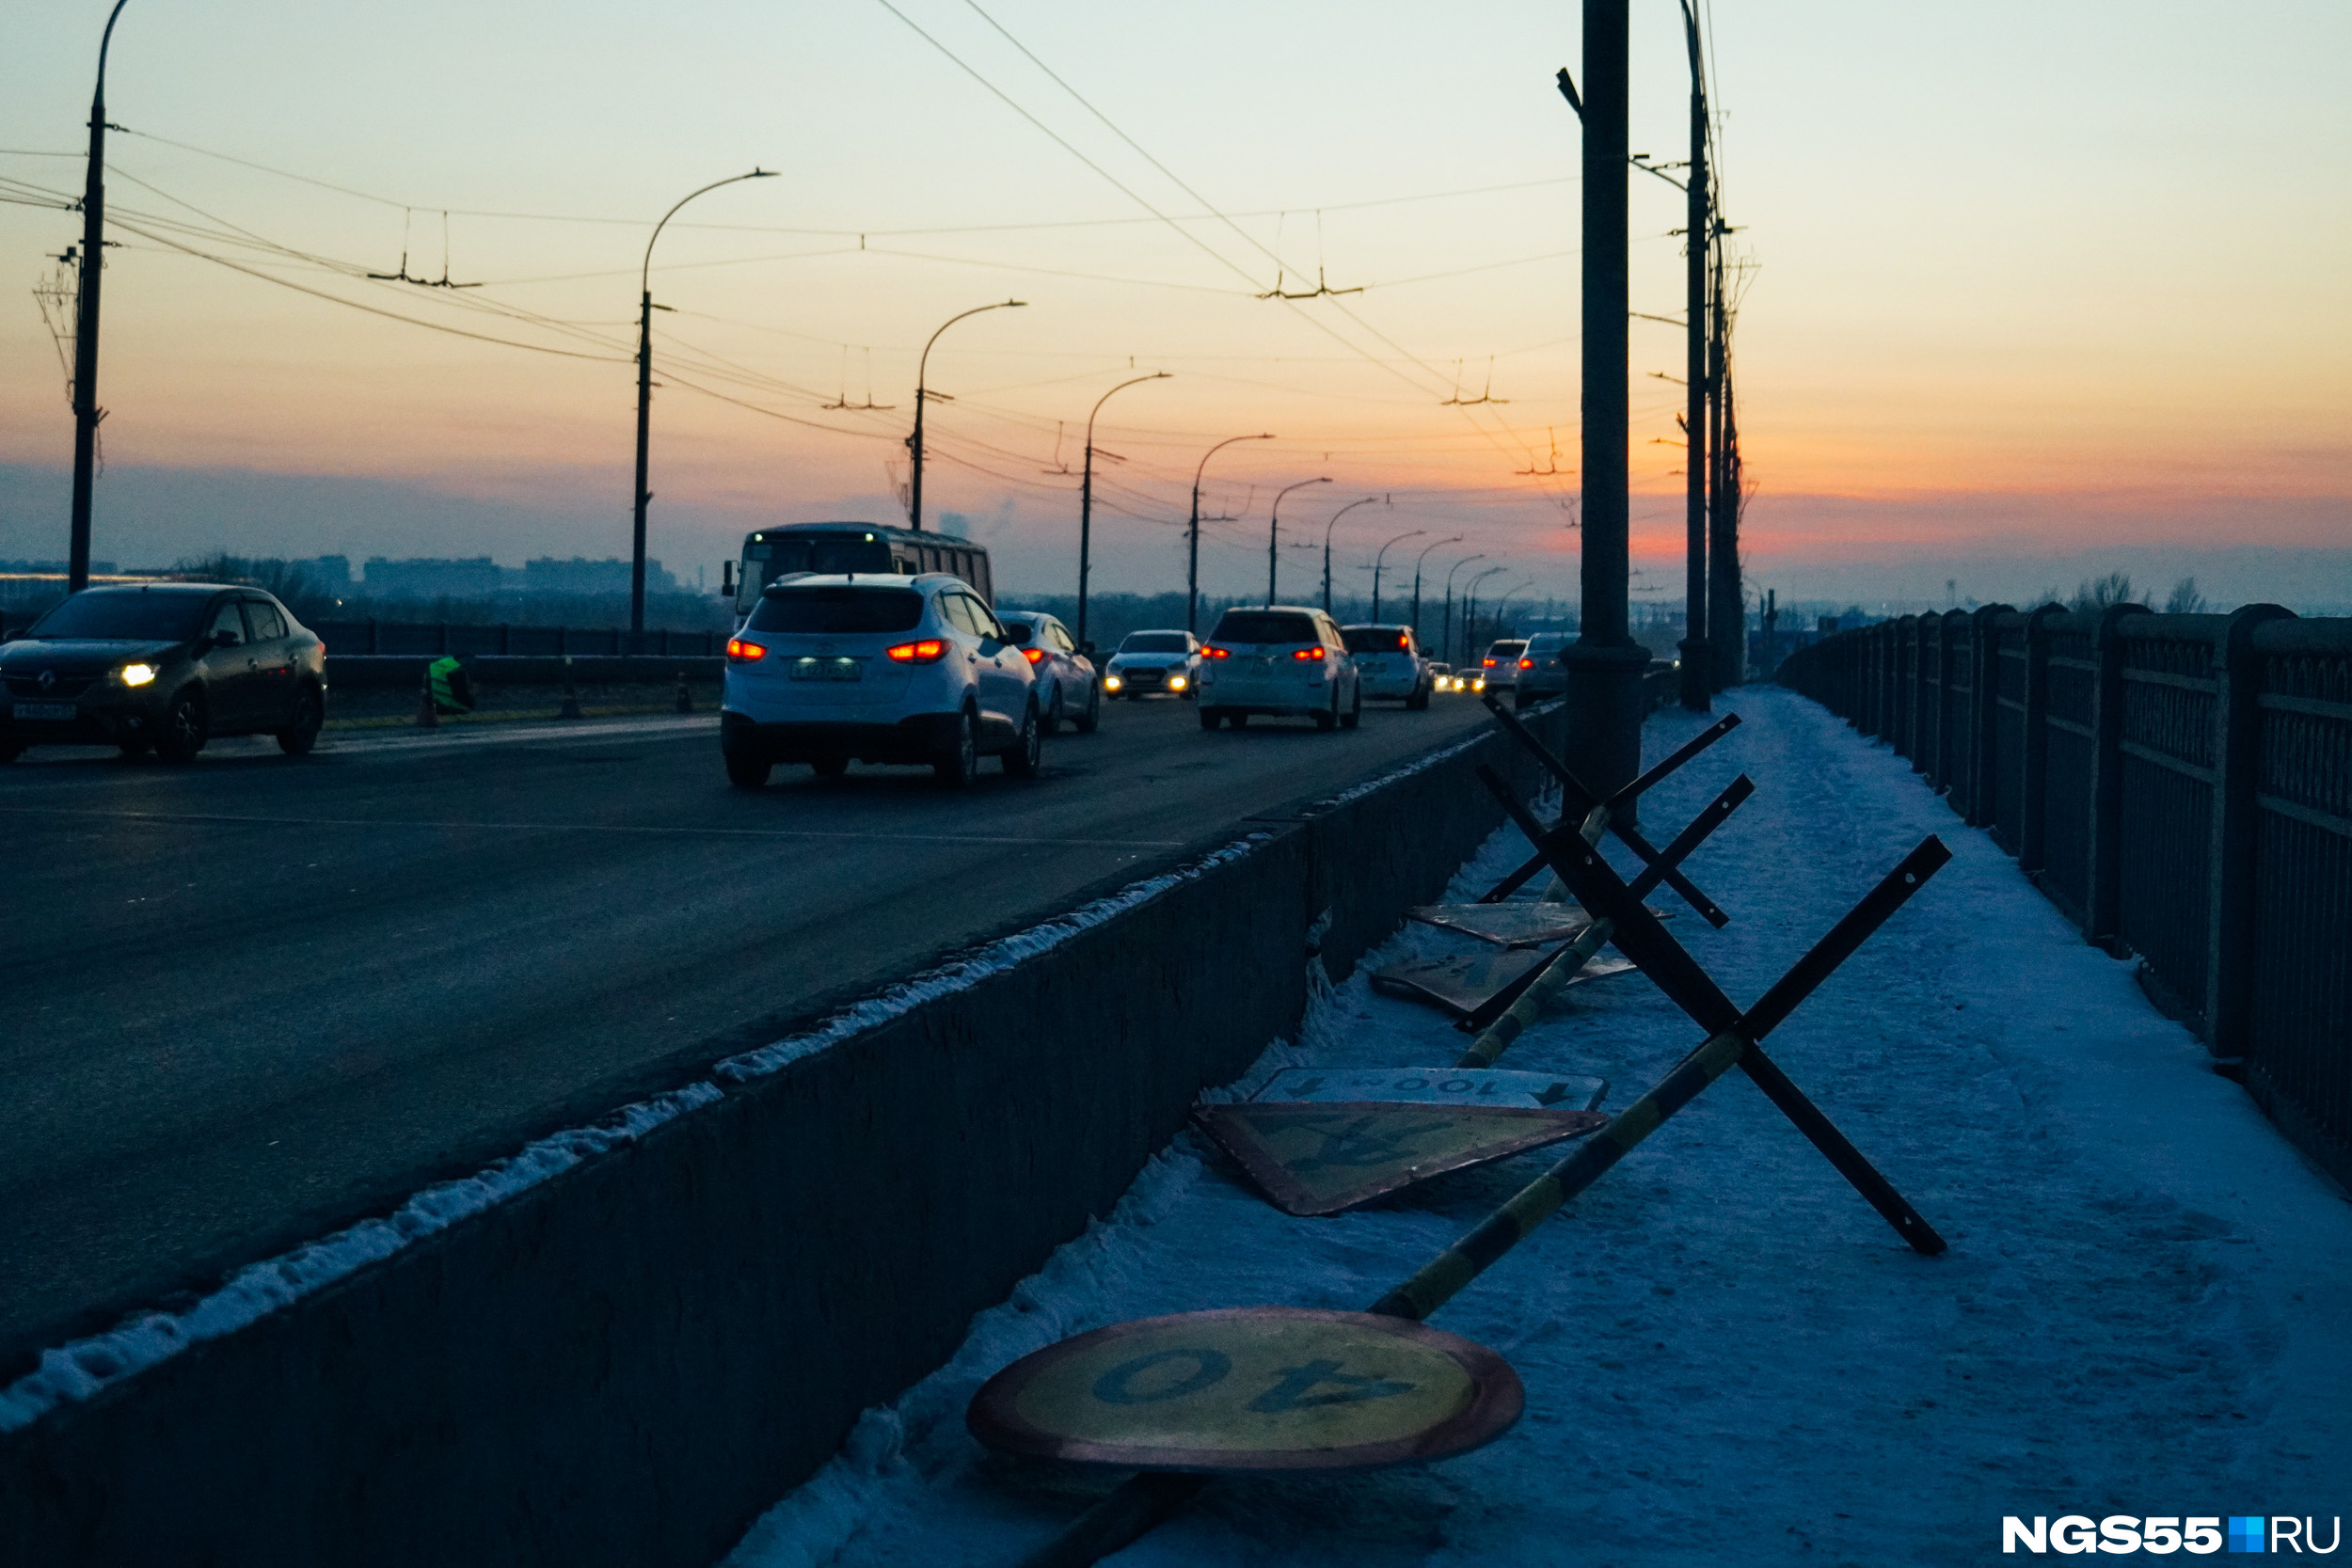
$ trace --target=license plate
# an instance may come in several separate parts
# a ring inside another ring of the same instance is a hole
[[[862,679],[862,660],[846,657],[806,657],[794,659],[789,678],[797,680],[842,681],[858,681]]]
[[[13,718],[19,721],[72,721],[76,719],[78,710],[75,705],[69,703],[16,703],[13,708]]]

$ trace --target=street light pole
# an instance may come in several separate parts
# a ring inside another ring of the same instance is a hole
[[[1382,546],[1375,556],[1375,577],[1373,597],[1372,621],[1376,624],[1380,621],[1381,595],[1381,574],[1386,549],[1406,539],[1425,535],[1426,530],[1418,530],[1397,536]]]
[[[87,586],[91,536],[96,431],[103,416],[96,402],[103,236],[103,150],[106,122],[103,96],[104,71],[112,30],[126,0],[117,0],[103,31],[91,110],[84,202],[84,230],[78,272],[73,403],[75,428],[68,575],[70,592],[78,593]]]
[[[631,633],[640,635],[644,630],[646,562],[646,512],[651,494],[647,487],[651,361],[650,321],[655,307],[650,293],[649,271],[654,244],[671,217],[689,201],[721,186],[754,179],[774,177],[775,171],[757,169],[706,185],[680,199],[656,225],[648,242],[641,273],[641,334],[638,359],[639,363],[631,588]]]
[[[1332,531],[1341,516],[1357,506],[1370,503],[1379,498],[1368,497],[1349,503],[1337,510],[1327,524],[1324,551],[1323,588],[1323,608],[1327,615],[1331,612],[1331,558]]]
[[[1514,596],[1532,588],[1535,583],[1531,579],[1510,589],[1497,601],[1492,613],[1495,619],[1495,632],[1498,637],[1509,635],[1502,618],[1503,610]]]
[[[1713,685],[1708,624],[1708,402],[1707,365],[1709,249],[1713,240],[1708,157],[1708,120],[1700,38],[1695,15],[1688,0],[1682,3],[1691,79],[1686,285],[1686,635],[1680,650],[1679,700],[1687,710],[1707,712]]]
[[[1082,483],[1081,546],[1079,567],[1077,622],[1077,639],[1083,647],[1087,641],[1090,546],[1091,471],[1095,418],[1105,402],[1120,390],[1152,380],[1169,378],[1171,372],[1160,372],[1128,380],[1113,387],[1099,399],[1090,413],[1088,423]]]
[[[1465,584],[1465,640],[1462,651],[1464,663],[1477,657],[1476,648],[1478,642],[1476,592],[1478,585],[1488,578],[1509,570],[1506,564],[1498,564],[1476,575]]]
[[[1279,509],[1280,500],[1292,491],[1311,484],[1331,483],[1327,476],[1300,482],[1285,487],[1277,494],[1272,506],[1269,539],[1269,575],[1266,604],[1270,607],[1274,604],[1277,591],[1277,551],[1279,541]]]
[[[924,409],[927,397],[927,368],[929,352],[947,327],[968,317],[998,309],[1025,307],[1026,302],[1009,299],[968,310],[951,318],[933,333],[926,344],[918,362],[918,375],[913,432],[908,443],[911,455],[910,530],[919,532],[922,528],[922,515],[924,456]]]
[[[1197,632],[1198,587],[1198,564],[1200,538],[1201,481],[1207,460],[1224,447],[1240,441],[1272,439],[1277,437],[1271,432],[1257,435],[1232,437],[1212,447],[1197,467],[1191,499],[1191,514],[1188,533],[1188,578],[1187,632]]]
[[[1448,662],[1453,662],[1453,575],[1463,566],[1486,557],[1482,552],[1460,559],[1449,570],[1446,579],[1443,630],[1439,646],[1445,651]]]
[[[1413,595],[1412,627],[1417,642],[1420,636],[1420,621],[1422,602],[1422,564],[1429,552],[1447,544],[1461,542],[1463,536],[1456,535],[1446,539],[1436,541],[1425,546],[1416,559]]]

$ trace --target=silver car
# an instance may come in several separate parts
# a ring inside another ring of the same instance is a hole
[[[1093,643],[1080,644],[1057,618],[1043,612],[1000,610],[999,616],[1010,643],[1019,648],[1035,672],[1041,732],[1048,736],[1057,734],[1065,721],[1082,734],[1092,734],[1098,726],[1103,691],[1101,677],[1093,661]]]
[[[1185,630],[1138,630],[1126,637],[1112,657],[1105,672],[1105,689],[1113,695],[1135,700],[1161,691],[1188,699],[1194,697],[1200,657],[1200,642]]]
[[[1519,707],[1566,693],[1569,673],[1565,658],[1565,648],[1575,640],[1570,633],[1538,633],[1529,639],[1520,657],[1515,701]]]

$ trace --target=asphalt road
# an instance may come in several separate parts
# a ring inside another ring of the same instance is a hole
[[[1200,732],[1190,703],[1109,705],[1100,733],[1048,740],[1041,781],[1005,779],[992,761],[967,794],[943,793],[919,770],[858,767],[834,784],[793,767],[755,795],[725,784],[711,717],[331,738],[309,760],[284,759],[268,741],[219,742],[189,768],[122,763],[110,752],[39,750],[0,772],[0,1382],[18,1376],[38,1351],[397,1203],[429,1181],[473,1171],[539,1134],[595,1117],[964,945],[1227,838],[1241,819],[1330,792],[1477,726],[1484,712],[1463,698],[1418,714],[1371,707],[1353,734],[1260,721],[1245,732]]]

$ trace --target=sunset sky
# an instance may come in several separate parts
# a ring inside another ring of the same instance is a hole
[[[1123,378],[1171,372],[1106,404],[1098,436],[1097,588],[1179,588],[1192,471],[1213,442],[1266,430],[1210,465],[1204,586],[1228,593],[1263,585],[1267,500],[1283,484],[1330,475],[1285,502],[1285,581],[1305,596],[1333,510],[1374,495],[1339,525],[1343,589],[1393,534],[1466,535],[1431,563],[1482,551],[1538,594],[1575,592],[1579,396],[1577,125],[1550,78],[1581,59],[1576,5],[1078,5],[1052,0],[844,0],[793,7],[735,3],[198,7],[130,0],[109,68],[111,255],[106,285],[95,554],[135,564],[197,552],[607,556],[628,553],[637,271],[653,219],[690,189],[759,165],[781,173],[698,198],[659,242],[651,553],[691,577],[765,521],[898,516],[917,350],[949,315],[1009,295],[1029,303],[959,324],[932,353],[927,511],[958,514],[999,554],[998,580],[1044,593],[1071,589],[1087,411]],[[2220,597],[2352,605],[2352,302],[2344,286],[2352,183],[2352,8],[2340,2],[1892,5],[1877,0],[1708,6],[1725,198],[1744,274],[1735,351],[1748,474],[1750,584],[1800,598],[2015,598],[2111,565],[2160,585],[2193,571]],[[63,556],[72,431],[63,373],[31,292],[80,226],[40,193],[76,191],[102,0],[16,13],[0,85],[0,259],[17,292],[0,312],[0,558]],[[1678,594],[1681,509],[1676,427],[1679,330],[1638,320],[1632,333],[1637,592]],[[1635,6],[1635,149],[1684,156],[1687,77],[1674,7]],[[1681,310],[1680,193],[1633,175],[1633,308]],[[400,268],[482,288],[443,290],[358,277]],[[1274,301],[1281,286],[1362,293]]]

